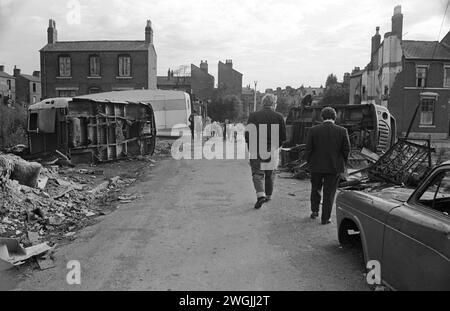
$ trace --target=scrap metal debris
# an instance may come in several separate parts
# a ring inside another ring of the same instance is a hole
[[[7,263],[15,265],[37,256],[62,239],[74,239],[77,230],[92,222],[94,216],[108,214],[103,209],[106,201],[120,203],[125,200],[131,201],[140,197],[132,194],[117,195],[122,189],[134,183],[136,179],[115,176],[104,181],[96,178],[99,174],[104,177],[102,170],[93,169],[60,168],[56,166],[44,167],[38,163],[30,163],[16,156],[9,154],[0,154],[0,237],[4,240],[0,240],[2,267]],[[42,270],[52,267],[51,258],[42,258],[38,256],[37,261]],[[5,239],[9,239],[7,244]]]

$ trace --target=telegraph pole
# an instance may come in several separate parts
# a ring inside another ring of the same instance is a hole
[[[257,101],[256,93],[256,89],[258,81],[254,81],[254,87],[255,85],[254,90],[254,112],[256,112],[256,99]]]

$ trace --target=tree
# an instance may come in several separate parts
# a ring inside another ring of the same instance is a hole
[[[334,85],[337,85],[338,83],[336,75],[332,74],[331,74],[327,77],[325,87],[328,88]]]
[[[349,102],[349,92],[348,88],[344,88],[343,86],[339,84],[334,84],[336,85],[332,85],[326,89],[323,99],[321,100],[320,105],[326,106],[337,105],[341,105],[348,104]]]
[[[211,118],[218,121],[222,122],[226,119],[231,121],[235,121],[239,120],[242,116],[243,112],[243,108],[241,100],[235,95],[228,95],[223,97],[219,92],[215,92],[215,96],[214,99],[208,107],[208,113]]]
[[[288,113],[289,109],[289,104],[287,98],[283,97],[278,97],[277,102],[277,104],[276,111],[284,115],[285,115]]]

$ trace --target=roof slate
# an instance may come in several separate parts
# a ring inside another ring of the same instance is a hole
[[[403,40],[402,45],[403,53],[406,59],[437,59],[441,60],[448,59],[450,60],[450,49],[446,47],[442,44],[437,41],[421,41]]]
[[[5,72],[1,71],[0,72],[0,77],[12,79],[15,79],[15,77]]]
[[[144,41],[62,41],[52,44],[48,44],[39,51],[50,52],[54,51],[57,52],[85,51],[147,51],[149,48],[149,44]]]
[[[40,78],[32,75],[25,74],[21,74],[22,77],[30,81],[35,82],[41,82]]]

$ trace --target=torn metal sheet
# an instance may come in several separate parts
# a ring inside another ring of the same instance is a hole
[[[395,142],[395,135],[396,121],[387,108],[378,105],[370,104],[362,104],[358,105],[331,105],[336,110],[337,114],[336,124],[345,127],[348,131],[352,149],[358,149],[367,148],[373,152],[380,153],[387,151]],[[305,107],[295,107],[290,109],[286,122],[288,135],[288,139],[291,145],[297,145],[306,143],[307,133],[311,127],[322,122],[320,114],[323,107],[319,106]]]
[[[70,164],[89,163],[112,161],[138,155],[153,155],[156,139],[156,128],[153,109],[150,104],[130,102],[120,102],[104,101],[81,98],[68,99],[64,100],[59,98],[46,100],[30,106],[28,112],[28,128],[30,151],[31,155],[41,153],[58,151],[70,158]],[[47,130],[43,131],[40,127],[40,118],[48,115],[42,113],[49,110],[55,113],[54,122],[54,132]]]
[[[397,185],[416,184],[431,170],[431,152],[435,150],[428,145],[423,145],[404,140],[399,140],[396,144],[380,157],[381,158],[367,169],[369,175]]]
[[[20,244],[17,239],[4,238],[0,238],[0,259],[3,263],[2,264],[3,268],[9,266],[8,264],[13,265],[19,265],[23,263],[30,258],[43,254],[47,252],[52,249],[47,243],[43,243],[26,248],[23,248]]]

